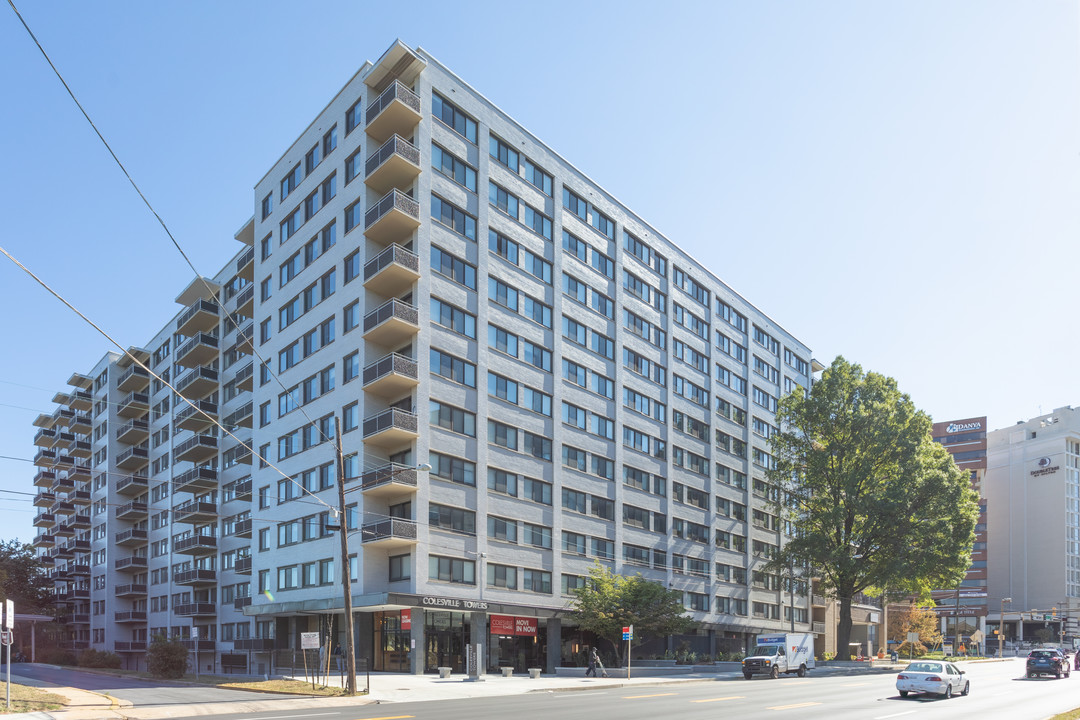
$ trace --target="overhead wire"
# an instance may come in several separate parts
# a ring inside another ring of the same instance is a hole
[[[209,285],[205,277],[201,274],[170,230],[162,217],[154,208],[93,121],[19,11],[12,0],[7,0],[10,6],[33,41],[69,95],[146,207],[151,212],[194,275],[197,282],[201,283],[207,296],[224,311],[224,315],[232,325],[234,330],[240,331],[240,325],[235,316],[218,300],[217,293]],[[254,320],[252,319],[251,351],[253,356],[259,360],[261,374],[263,367],[285,393],[289,391],[276,373],[269,369],[269,365],[257,350],[254,335]],[[112,342],[119,350],[158,379],[162,379],[127,349],[117,343],[82,314],[75,311],[85,320]],[[325,440],[335,440],[310,417],[301,405],[297,409]],[[235,436],[215,419],[214,424],[231,437],[235,439],[255,456],[266,462],[252,447]],[[30,272],[32,277],[74,311],[76,309]],[[198,409],[191,400],[177,393],[191,407]],[[289,480],[296,481],[271,464],[269,465]],[[175,388],[162,380],[165,385],[175,392]],[[0,248],[10,259],[15,260],[7,252]],[[15,261],[20,267],[29,272],[22,264]]]

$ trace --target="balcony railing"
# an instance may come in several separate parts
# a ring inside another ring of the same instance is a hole
[[[177,403],[180,408],[174,417],[174,427],[180,429],[197,430],[211,424],[218,415],[218,407],[216,403],[206,400],[196,400],[191,405],[181,402]]]
[[[361,541],[365,544],[379,544],[389,546],[411,545],[417,542],[417,526],[414,521],[396,518],[392,518],[370,523],[365,523],[361,528]]]
[[[365,495],[392,494],[415,491],[417,485],[418,471],[413,467],[395,464],[390,464],[365,472],[361,476],[361,487]]]
[[[194,569],[176,572],[172,581],[177,584],[193,585],[196,584],[212,584],[216,582],[217,574],[215,570],[201,569]]]
[[[132,365],[119,376],[117,383],[118,390],[125,392],[145,389],[149,383],[150,377],[149,371],[138,365]]]
[[[176,325],[176,330],[180,335],[191,336],[197,331],[210,331],[219,323],[217,303],[211,300],[200,298],[190,305],[178,319]]]
[[[216,435],[203,434],[194,436],[176,446],[173,451],[173,462],[191,461],[196,463],[205,461],[217,454],[219,441]]]
[[[393,133],[409,135],[412,128],[419,122],[421,115],[421,102],[419,96],[399,81],[395,81],[366,107],[365,117],[366,132],[379,143]]]
[[[420,206],[418,201],[395,188],[388,193],[365,213],[365,236],[369,239],[386,245],[396,239],[403,239],[420,225]]]
[[[174,362],[185,367],[192,367],[204,365],[217,356],[219,349],[219,341],[217,337],[203,332],[198,332],[182,344],[175,353]]]
[[[418,382],[418,366],[417,361],[407,356],[395,353],[383,357],[363,369],[362,376],[363,387],[366,391],[385,396],[397,396],[416,386]]]
[[[212,603],[185,603],[173,606],[173,611],[175,615],[185,617],[208,616],[212,616],[217,614],[217,606]]]
[[[420,267],[419,258],[416,254],[396,243],[392,243],[364,265],[364,284],[367,289],[384,296],[395,296],[407,291],[420,276]]]
[[[406,342],[419,331],[417,308],[409,303],[395,298],[385,303],[366,315],[364,319],[364,336],[367,340],[386,346],[397,346]]]
[[[217,487],[218,479],[218,473],[216,469],[207,467],[195,467],[173,477],[174,492],[189,492],[196,493],[211,490]]]
[[[217,388],[219,375],[217,371],[207,367],[197,367],[190,370],[179,378],[176,385],[177,392],[192,400],[202,398]]]
[[[421,171],[420,152],[414,145],[395,133],[378,149],[367,158],[365,165],[365,184],[378,192],[384,192],[393,187],[403,188],[411,184]]]
[[[195,535],[177,540],[173,543],[173,551],[177,553],[194,554],[204,554],[216,552],[217,547],[217,538],[213,536],[203,535]]]
[[[380,440],[385,439],[391,442],[403,441],[418,435],[418,418],[416,414],[399,408],[391,408],[363,420],[363,437],[365,441]]]

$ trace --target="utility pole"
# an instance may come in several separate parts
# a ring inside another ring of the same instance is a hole
[[[349,559],[345,488],[345,473],[343,452],[341,443],[340,422],[339,418],[335,413],[334,420],[334,438],[336,453],[338,497],[339,501],[339,524],[341,559],[341,574],[343,590],[344,631],[346,638],[346,696],[356,695],[356,666],[352,610],[351,585],[351,569]]]

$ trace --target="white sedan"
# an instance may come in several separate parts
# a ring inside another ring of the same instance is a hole
[[[970,689],[970,683],[964,676],[964,672],[951,663],[939,661],[918,661],[912,663],[897,676],[896,686],[901,697],[907,697],[910,692],[931,693],[950,698],[956,693],[967,695]]]

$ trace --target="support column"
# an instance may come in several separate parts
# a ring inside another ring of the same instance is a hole
[[[426,620],[426,611],[421,608],[413,608],[411,615],[410,654],[411,663],[410,672],[415,675],[422,675],[425,670],[425,659],[426,651],[424,631]]]
[[[475,647],[478,643],[480,646],[477,659],[478,666],[477,671],[477,677],[483,677],[486,673],[486,669],[489,661],[488,654],[488,624],[487,613],[482,611],[470,612],[470,643]]]
[[[551,618],[547,620],[546,639],[546,665],[545,672],[549,674],[556,674],[556,668],[561,664],[561,653],[562,643],[561,632],[562,630],[561,619],[557,618]]]

